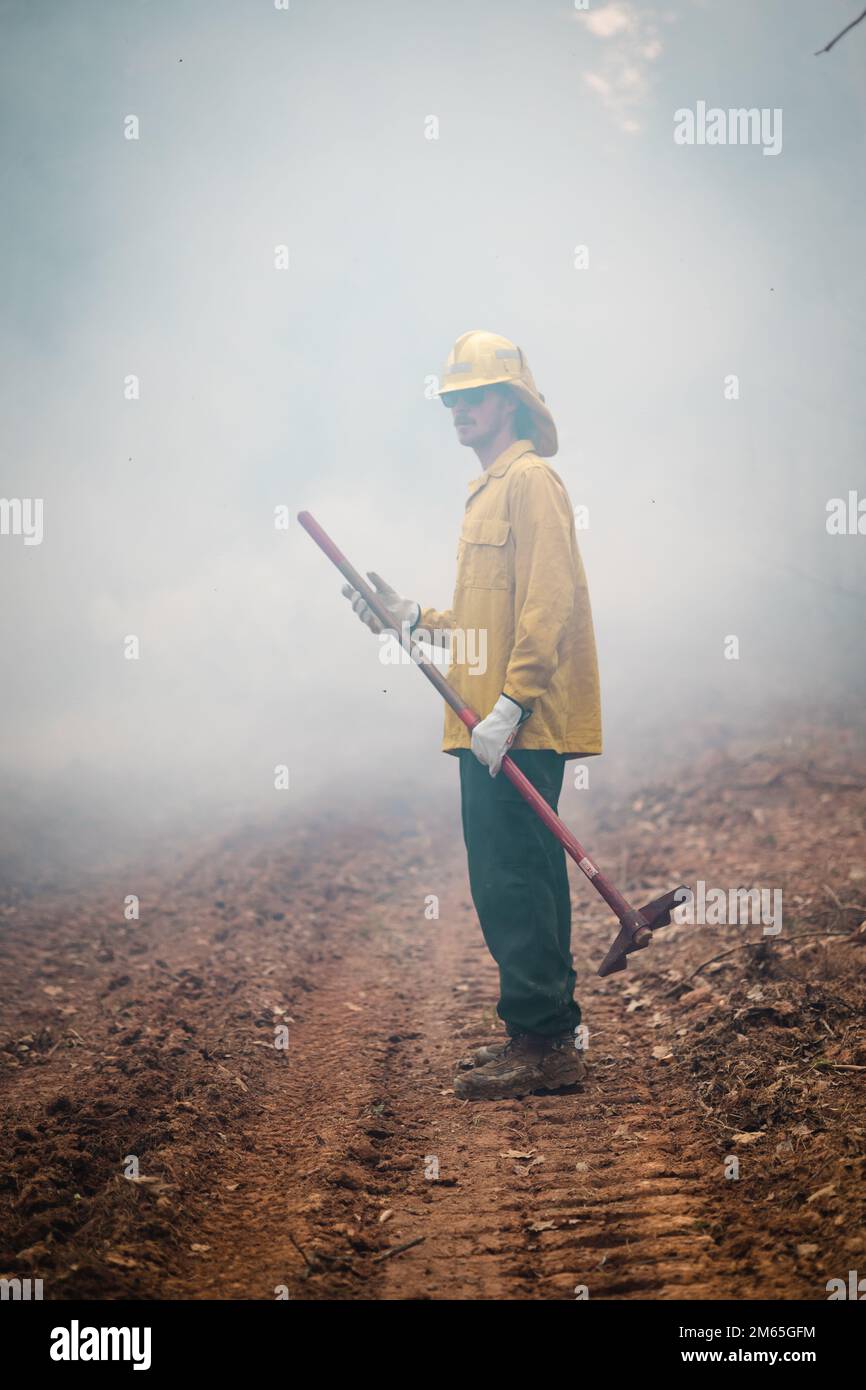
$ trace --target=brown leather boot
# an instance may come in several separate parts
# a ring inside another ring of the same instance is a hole
[[[555,1037],[527,1034],[508,1040],[498,1058],[454,1078],[454,1094],[461,1099],[495,1099],[518,1098],[537,1090],[554,1090],[582,1081],[586,1075],[582,1054],[574,1048],[574,1036],[571,1031]]]

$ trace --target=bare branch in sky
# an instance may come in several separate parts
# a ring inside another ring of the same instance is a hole
[[[866,8],[864,11],[844,28],[821,50],[817,50],[814,56],[819,56],[824,53],[829,52],[840,39],[863,20],[866,16]]]

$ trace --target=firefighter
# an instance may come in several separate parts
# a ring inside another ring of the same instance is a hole
[[[455,1095],[472,1099],[502,1099],[574,1084],[584,1073],[571,946],[571,910],[565,851],[499,769],[506,752],[556,812],[567,760],[600,754],[602,745],[598,670],[589,595],[576,538],[573,508],[563,482],[546,460],[558,452],[557,429],[519,346],[487,330],[463,333],[450,353],[437,395],[451,412],[458,443],[474,451],[483,471],[470,482],[459,542],[455,593],[451,609],[440,611],[401,597],[373,572],[368,576],[399,629],[405,623],[411,633],[460,630],[472,636],[486,631],[487,665],[483,675],[453,658],[447,679],[483,718],[471,732],[446,705],[443,750],[459,759],[462,822],[471,892],[486,944],[500,971],[499,1013],[508,1041],[479,1049],[472,1064],[454,1077]],[[359,593],[347,584],[342,590],[361,619],[377,634],[382,627]],[[454,643],[462,653],[479,650],[479,641]]]

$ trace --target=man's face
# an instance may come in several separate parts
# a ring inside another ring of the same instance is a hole
[[[461,445],[476,448],[495,438],[506,427],[516,408],[516,403],[508,390],[498,390],[494,385],[466,390],[449,391],[442,396],[443,403],[450,409],[458,440]]]

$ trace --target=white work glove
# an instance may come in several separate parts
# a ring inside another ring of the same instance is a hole
[[[409,623],[410,627],[417,623],[420,617],[421,609],[417,602],[401,598],[392,587],[374,572],[366,572],[368,577],[385,607],[393,617],[395,628],[402,633],[402,623]],[[350,600],[352,607],[362,622],[366,624],[375,635],[383,632],[383,627],[358,590],[346,583],[341,590],[342,594]]]
[[[513,741],[519,726],[532,713],[502,693],[491,711],[471,732],[471,750],[478,759],[489,768],[490,776],[495,778],[501,767],[502,759]]]

